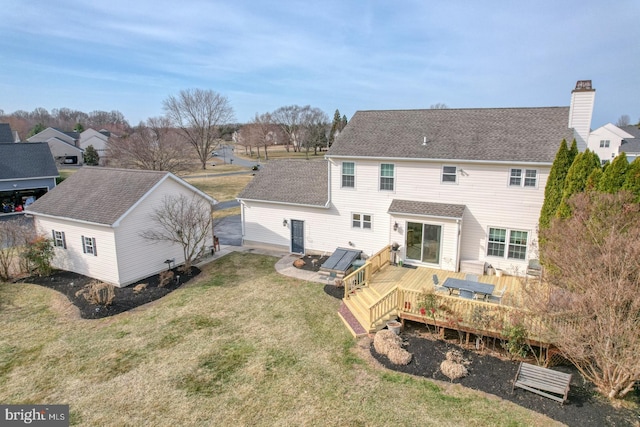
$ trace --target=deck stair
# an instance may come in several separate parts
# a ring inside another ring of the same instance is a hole
[[[345,305],[360,324],[368,333],[372,333],[384,328],[387,321],[395,319],[397,314],[395,311],[384,315],[370,323],[370,309],[384,297],[384,295],[380,295],[375,289],[367,287],[353,292],[348,299],[344,300]]]

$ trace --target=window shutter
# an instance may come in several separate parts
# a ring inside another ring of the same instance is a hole
[[[86,253],[85,241],[85,237],[83,236],[81,236],[81,240],[82,244],[83,253]]]
[[[66,249],[67,249],[66,243],[65,232],[61,232],[62,238],[63,248]]]
[[[55,247],[56,245],[55,232],[56,231],[52,229],[52,237],[54,244]]]
[[[93,246],[93,252],[94,256],[97,256],[97,252],[96,239],[94,238],[92,238]]]

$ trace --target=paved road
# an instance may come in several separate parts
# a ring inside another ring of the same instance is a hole
[[[209,162],[209,164],[213,163],[220,164],[221,159],[223,164],[233,164],[245,167],[252,167],[260,163],[252,160],[248,160],[235,156],[233,148],[227,145],[221,145],[216,151],[218,154],[217,159]]]

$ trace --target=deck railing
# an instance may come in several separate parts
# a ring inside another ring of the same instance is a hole
[[[348,299],[350,295],[358,289],[366,287],[374,274],[386,265],[390,264],[390,245],[388,245],[382,249],[367,260],[364,265],[343,278],[345,293],[344,297]]]
[[[560,328],[567,323],[566,316],[558,316],[554,318],[542,318],[525,309],[481,301],[470,300],[444,294],[436,294],[437,308],[433,313],[429,312],[421,313],[420,304],[423,294],[418,291],[398,288],[398,314],[405,313],[417,318],[422,317],[424,321],[437,326],[460,330],[465,329],[488,335],[500,337],[504,336],[506,328],[519,324],[525,328],[530,340],[542,343],[551,343],[553,339],[544,332],[551,327]]]
[[[396,287],[395,287],[390,290],[369,308],[370,328],[374,328],[376,323],[381,320],[392,314],[396,314],[399,305],[398,302],[398,295],[399,293]]]

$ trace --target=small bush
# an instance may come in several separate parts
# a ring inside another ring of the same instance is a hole
[[[440,369],[443,374],[452,380],[457,379],[464,377],[469,373],[465,365],[449,360],[445,360],[440,364]]]
[[[387,356],[392,363],[396,365],[406,365],[410,362],[412,358],[412,354],[404,349],[400,348],[391,348],[388,353]]]
[[[114,286],[106,283],[98,282],[92,282],[86,286],[87,292],[83,294],[83,295],[88,302],[95,305],[99,305],[108,306],[112,304],[115,297],[115,293]]]
[[[388,355],[390,350],[395,348],[400,349],[402,345],[402,339],[397,335],[393,332],[389,330],[381,330],[375,334],[374,341],[374,347],[376,351],[380,354],[384,355]]]
[[[136,295],[144,290],[148,287],[148,284],[146,283],[142,283],[133,287],[133,290]]]
[[[171,283],[174,277],[174,275],[173,271],[168,270],[170,271],[164,271],[160,273],[159,278],[160,278],[159,287],[164,287]]]

